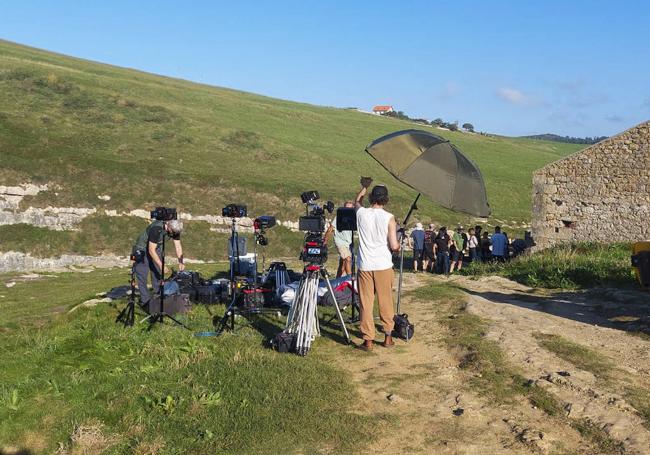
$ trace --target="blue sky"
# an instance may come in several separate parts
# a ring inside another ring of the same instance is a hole
[[[532,134],[549,132],[578,136],[611,135],[650,118],[650,2],[634,1],[323,1],[283,1],[233,2],[205,1],[119,1],[101,2],[4,0],[0,12],[0,38],[93,60],[281,98],[329,106],[370,108],[376,104],[390,104],[411,116],[473,123],[477,130],[510,135]]]

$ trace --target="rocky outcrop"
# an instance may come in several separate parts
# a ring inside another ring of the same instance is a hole
[[[61,271],[68,270],[72,267],[89,268],[87,267],[101,268],[122,267],[128,265],[129,261],[127,257],[109,256],[103,256],[99,257],[76,255],[63,255],[58,258],[37,258],[25,253],[11,251],[4,253],[0,253],[0,273],[20,271]]]
[[[10,211],[4,210],[0,211],[0,225],[25,224],[56,230],[71,230],[86,217],[97,212],[96,208],[62,208],[58,207],[36,208],[31,207],[24,211]]]
[[[133,210],[126,212],[109,209],[99,211],[95,208],[71,207],[54,207],[38,208],[30,207],[24,211],[20,211],[20,203],[25,196],[32,196],[48,189],[48,185],[35,185],[27,183],[17,186],[0,186],[0,225],[27,224],[54,230],[74,230],[79,223],[86,217],[97,213],[115,217],[122,217],[126,216],[150,219],[150,212],[142,209]],[[216,215],[193,215],[189,213],[180,213],[180,219],[187,221],[203,221],[213,226],[211,230],[217,232],[230,232],[231,219]],[[236,220],[238,231],[243,232],[253,232],[253,219],[245,217]],[[278,220],[278,224],[293,231],[298,231],[298,222]],[[110,195],[98,195],[98,199],[107,201],[111,199]]]
[[[646,240],[650,238],[650,180],[650,122],[646,122],[570,156],[550,164],[536,171],[533,176],[533,214],[532,227],[534,239],[538,247],[544,248],[560,242],[583,241],[595,241],[605,243]]]
[[[20,203],[25,196],[33,196],[42,191],[46,191],[49,187],[46,185],[36,185],[27,183],[17,186],[4,186],[0,185],[0,210],[10,209],[15,211],[19,208]]]

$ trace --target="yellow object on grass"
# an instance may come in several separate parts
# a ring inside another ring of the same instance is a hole
[[[637,242],[632,245],[632,266],[639,283],[646,288],[650,288],[650,241],[640,241],[642,242]]]

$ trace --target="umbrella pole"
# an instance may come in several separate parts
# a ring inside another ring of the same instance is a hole
[[[400,239],[400,263],[399,276],[397,296],[397,314],[400,314],[401,302],[401,297],[403,278],[404,251],[405,229],[408,222],[414,210],[417,210],[417,203],[421,195],[422,194],[418,193],[407,214],[403,221],[402,226],[402,235]]]

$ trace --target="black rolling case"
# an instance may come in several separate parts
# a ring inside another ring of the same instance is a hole
[[[163,303],[163,312],[171,316],[180,313],[186,313],[193,309],[188,294],[172,294],[174,295],[165,296]],[[160,310],[160,296],[156,295],[149,303],[148,312],[150,314],[157,314]]]

